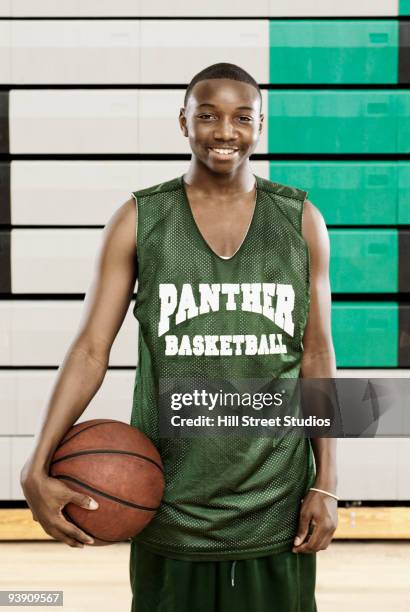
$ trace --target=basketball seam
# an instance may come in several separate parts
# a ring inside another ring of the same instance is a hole
[[[65,509],[64,509],[63,513],[73,524],[79,528],[87,535],[97,539],[103,542],[112,543],[116,543],[119,541],[115,540],[107,540],[102,538],[87,530],[86,530],[74,520],[70,513]]]
[[[104,424],[111,423],[115,422],[116,423],[120,421],[110,420],[106,420],[108,421],[100,421],[98,422],[83,428],[76,432],[71,436],[62,442],[58,445],[57,449],[62,447],[76,436],[85,431],[86,431],[91,428]]]
[[[95,449],[89,450],[80,451],[66,455],[51,462],[50,466],[70,458],[84,455],[97,454],[121,454],[135,456],[143,459],[153,464],[163,473],[163,470],[159,464],[158,464],[152,459],[144,455],[130,451],[115,450],[109,449]]]
[[[64,474],[60,474],[55,476],[55,478],[72,482],[81,486],[101,496],[124,505],[134,508],[146,511],[157,511],[159,508],[159,506],[155,507],[156,508],[142,506],[116,497],[102,491],[91,486],[87,484],[82,481],[76,479],[69,475]]]

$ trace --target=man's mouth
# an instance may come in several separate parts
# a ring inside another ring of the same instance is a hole
[[[225,156],[229,156],[235,154],[239,150],[238,148],[224,147],[208,147],[209,150],[218,155]]]

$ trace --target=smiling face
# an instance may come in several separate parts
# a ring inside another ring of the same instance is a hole
[[[263,122],[263,116],[260,112],[260,101],[258,91],[250,84],[230,79],[218,79],[201,80],[195,84],[188,98],[186,107],[181,109],[179,118],[181,129],[185,136],[189,138],[190,146],[197,159],[215,173],[232,173],[242,165],[250,157],[257,145]]]

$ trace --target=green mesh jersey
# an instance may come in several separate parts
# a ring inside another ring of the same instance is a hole
[[[138,353],[131,424],[144,432],[158,448],[163,460],[166,486],[160,508],[151,523],[133,540],[160,554],[187,560],[208,560],[249,558],[290,550],[296,533],[301,499],[314,481],[315,467],[310,439],[290,437],[167,438],[160,436],[158,393],[161,378],[263,378],[299,378],[303,348],[302,339],[309,307],[309,251],[301,232],[302,211],[307,192],[255,176],[257,189],[254,213],[246,237],[233,257],[225,259],[214,253],[201,234],[190,209],[184,181],[182,176],[133,193],[138,208],[137,233],[138,289],[133,313],[139,322]],[[261,308],[260,297],[266,291],[276,309]]]

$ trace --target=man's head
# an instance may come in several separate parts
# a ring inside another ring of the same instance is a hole
[[[210,169],[219,173],[230,173],[239,167],[253,152],[257,145],[262,127],[263,119],[261,112],[262,100],[260,88],[255,80],[244,70],[238,66],[228,63],[218,63],[206,68],[193,77],[185,93],[184,106],[180,111],[179,122],[184,135],[189,138],[191,148],[195,156]]]

